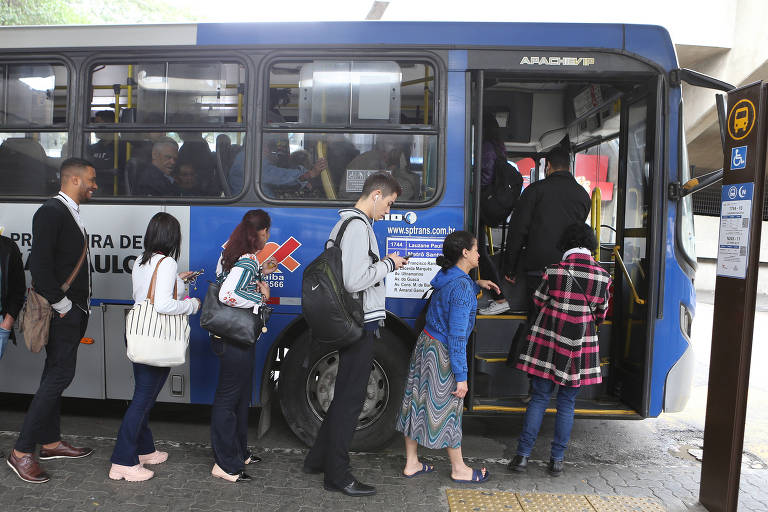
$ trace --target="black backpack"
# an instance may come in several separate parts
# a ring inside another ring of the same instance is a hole
[[[342,254],[340,244],[344,233],[349,223],[355,220],[365,221],[358,217],[352,217],[345,220],[340,227],[335,239],[329,239],[326,243],[324,251],[305,268],[302,280],[302,312],[311,330],[312,337],[315,341],[341,348],[353,344],[363,336],[364,313],[362,303],[362,294],[357,300],[344,288]],[[369,255],[373,254],[370,249],[369,239]]]
[[[504,155],[498,155],[494,165],[494,175],[492,183],[482,187],[481,191],[480,206],[481,219],[486,226],[495,226],[503,222],[511,213],[521,193],[523,180],[519,172],[509,163]]]

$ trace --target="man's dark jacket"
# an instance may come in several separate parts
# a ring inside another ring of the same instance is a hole
[[[83,234],[68,207],[58,199],[52,198],[45,202],[34,214],[32,228],[33,234],[32,249],[29,259],[29,263],[34,289],[52,304],[59,302],[66,294],[59,289],[74,269],[81,255],[85,242]],[[90,265],[87,257],[65,296],[84,311],[88,311]]]
[[[148,164],[140,169],[136,177],[133,194],[140,196],[181,196],[181,191],[178,186],[165,175],[159,168],[152,164]]]
[[[514,277],[520,265],[525,272],[543,270],[546,266],[560,261],[562,254],[558,247],[562,235],[566,227],[574,223],[585,222],[590,210],[591,203],[590,196],[568,171],[556,171],[543,180],[532,183],[523,192],[512,215],[508,229],[507,246],[504,269],[506,276]]]
[[[17,319],[24,302],[26,283],[22,259],[20,251],[16,243],[9,238],[4,236],[0,236],[0,299],[1,303],[0,310],[0,318],[7,314]]]

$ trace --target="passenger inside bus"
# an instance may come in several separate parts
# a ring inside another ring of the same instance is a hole
[[[182,140],[182,144],[178,152],[178,158],[179,166],[183,163],[193,163],[193,168],[198,174],[196,178],[197,185],[200,193],[196,195],[217,195],[220,191],[220,187],[217,181],[215,173],[216,161],[214,156],[211,152],[208,144],[202,136],[202,132],[179,132],[179,136]]]
[[[299,156],[289,154],[288,140],[279,134],[275,134],[279,136],[264,137],[260,186],[265,195],[271,198],[292,198],[299,197],[310,191],[319,189],[319,184],[314,181],[327,166],[326,159],[319,159],[309,168],[302,165],[292,166],[293,160],[304,159],[309,164],[309,154]],[[239,154],[230,172],[230,177],[242,175],[242,167],[244,160]]]
[[[96,179],[99,187],[97,195],[112,195],[114,191],[114,182],[115,176],[120,176],[125,165],[126,144],[123,140],[118,143],[118,159],[115,161],[115,142],[117,134],[106,132],[94,132],[97,141],[86,148],[86,158],[93,163],[96,170]],[[115,122],[115,114],[113,110],[103,110],[95,113],[91,122],[107,124]],[[123,179],[118,179],[118,184],[122,183]]]
[[[134,195],[159,196],[179,196],[181,192],[173,177],[173,173],[178,157],[178,145],[174,140],[168,137],[164,137],[154,143],[151,152],[152,158],[151,163],[139,168],[135,178],[132,182]]]
[[[180,190],[182,196],[197,196],[206,195],[201,188],[198,179],[200,173],[193,162],[180,162],[175,171],[174,175],[174,179]]]

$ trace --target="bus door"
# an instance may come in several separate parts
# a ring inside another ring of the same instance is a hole
[[[473,71],[471,77],[472,104],[469,136],[472,159],[467,168],[467,222],[481,239],[496,234],[485,249],[505,250],[499,247],[500,230],[486,230],[477,208],[480,200],[482,158],[485,118],[492,115],[508,161],[517,163],[523,175],[543,179],[541,158],[553,147],[567,140],[573,156],[572,171],[576,179],[593,197],[590,221],[600,235],[601,249],[596,255],[602,265],[614,276],[613,305],[606,322],[600,329],[600,355],[604,384],[585,387],[576,404],[581,415],[627,417],[633,415],[646,416],[652,342],[647,301],[656,288],[651,273],[654,235],[653,222],[660,222],[651,209],[654,177],[657,165],[655,161],[656,78],[643,77],[631,82],[624,79],[591,81],[568,78],[559,79],[490,71]],[[511,309],[497,315],[478,314],[470,359],[470,412],[523,412],[528,388],[527,375],[513,368],[516,356],[513,340],[517,328],[527,320],[527,293],[524,281],[514,286],[501,282]],[[479,302],[481,309],[488,297],[486,291]],[[525,277],[525,269],[517,269],[516,275]],[[480,267],[480,277],[490,278]]]
[[[614,275],[612,326],[612,341],[609,354],[602,360],[606,367],[608,392],[640,413],[646,409],[648,376],[651,353],[651,334],[648,323],[648,304],[650,285],[650,234],[653,211],[650,207],[651,201],[654,162],[653,155],[653,112],[649,104],[649,95],[642,94],[629,97],[622,101],[619,147],[618,200],[616,205],[615,244],[611,247]]]

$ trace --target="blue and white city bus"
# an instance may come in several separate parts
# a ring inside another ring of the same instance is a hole
[[[337,359],[334,353],[314,345],[302,314],[300,287],[303,267],[320,253],[340,208],[353,203],[369,173],[383,170],[395,175],[404,189],[389,216],[374,226],[382,252],[413,253],[409,265],[386,279],[388,318],[377,348],[354,447],[375,448],[390,439],[416,334],[413,329],[445,235],[457,229],[483,230],[477,213],[482,116],[496,116],[510,161],[517,163],[527,182],[543,178],[542,154],[567,138],[573,154],[573,172],[593,197],[591,220],[601,238],[600,260],[615,276],[611,313],[599,336],[604,384],[584,389],[577,402],[577,415],[642,419],[683,408],[689,395],[693,361],[689,340],[695,303],[693,283],[695,264],[691,200],[669,192],[689,178],[682,127],[681,77],[671,39],[664,28],[640,25],[377,22],[337,22],[0,28],[0,225],[29,257],[33,211],[57,190],[59,161],[71,155],[91,159],[97,167],[98,193],[81,211],[88,230],[94,278],[90,325],[79,351],[77,375],[64,395],[97,399],[129,399],[133,378],[124,343],[124,318],[132,303],[130,274],[149,218],[159,210],[174,214],[184,227],[180,269],[206,270],[189,294],[203,298],[224,241],[248,209],[263,208],[272,216],[271,241],[259,257],[276,256],[280,270],[270,275],[274,309],[268,331],[258,343],[253,404],[268,411],[275,399],[296,436],[310,442],[332,398]],[[465,414],[507,414],[525,411],[526,375],[506,365],[513,332],[525,316],[524,285],[506,286],[512,312],[479,318],[468,347],[470,381]],[[187,364],[173,369],[160,399],[167,402],[211,404],[217,379],[217,361],[195,315]],[[0,392],[34,394],[44,359],[18,344],[0,361]],[[152,164],[154,151],[170,138],[179,150],[173,177],[178,192],[164,197],[142,195],[141,168]],[[497,259],[503,248],[503,230],[491,225],[488,230]],[[304,173],[323,157],[328,168],[311,180]]]

